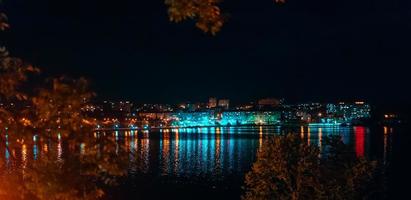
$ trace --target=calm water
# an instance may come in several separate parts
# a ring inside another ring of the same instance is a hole
[[[130,156],[129,177],[123,182],[122,186],[112,192],[111,199],[128,199],[135,197],[146,199],[162,198],[197,199],[223,198],[234,199],[239,199],[242,193],[242,186],[245,173],[250,170],[252,165],[255,160],[258,149],[262,147],[267,136],[285,133],[291,133],[298,134],[312,145],[322,147],[324,137],[334,135],[341,135],[344,142],[352,147],[353,152],[359,157],[364,156],[375,159],[379,159],[385,162],[390,158],[391,136],[395,130],[389,127],[382,127],[375,130],[366,127],[358,126],[356,127],[296,127],[292,128],[270,127],[245,127],[181,129],[163,130],[151,133],[139,133],[138,136],[130,137],[131,132],[119,133],[119,142],[124,142],[133,154]],[[383,138],[374,138],[372,134],[378,134]],[[376,140],[381,140],[378,146]],[[129,137],[120,137],[125,134]]]
[[[271,127],[236,127],[214,128],[167,129],[150,132],[137,131],[115,132],[117,143],[125,145],[129,152],[128,176],[121,180],[120,186],[109,189],[109,195],[106,199],[140,199],[171,198],[190,199],[194,198],[201,199],[218,198],[239,199],[242,193],[242,186],[245,173],[250,170],[253,163],[256,159],[257,152],[263,145],[267,136],[288,133],[298,134],[312,145],[323,147],[323,137],[334,135],[340,135],[345,143],[351,146],[353,151],[359,157],[364,156],[373,159],[377,159],[384,163],[389,163],[392,159],[394,140],[399,131],[391,127],[379,127],[371,128],[358,126],[356,127],[295,127],[291,128]],[[65,150],[60,143],[40,146],[23,147],[22,152],[17,154],[22,157],[22,164],[38,158],[43,150],[54,151],[61,160]],[[10,156],[6,150],[2,153],[6,159]]]

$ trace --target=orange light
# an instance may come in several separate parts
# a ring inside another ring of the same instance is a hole
[[[302,126],[301,125],[300,130],[301,138],[304,138],[304,127]]]

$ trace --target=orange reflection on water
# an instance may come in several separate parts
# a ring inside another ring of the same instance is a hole
[[[220,147],[221,143],[221,137],[220,135],[216,135],[215,140],[215,162],[216,166],[220,167],[221,165],[220,155],[221,153],[221,145]]]
[[[263,142],[263,128],[261,125],[259,128],[259,150],[261,150]]]
[[[132,149],[133,147],[134,153],[137,151],[138,147],[138,137],[135,137],[134,140],[133,145]]]
[[[163,171],[162,170],[163,174],[167,174],[167,173],[169,169],[169,165],[168,165],[170,161],[169,159],[170,151],[169,146],[170,148],[170,143],[169,145],[170,139],[170,132],[167,131],[163,133],[162,147],[161,152],[162,150],[162,157],[164,166],[162,167]]]
[[[388,132],[388,127],[386,126],[382,127],[384,128],[384,135],[386,135],[390,132]]]
[[[147,134],[147,137],[145,132],[144,134],[143,132],[143,137],[145,137],[141,139],[141,148],[140,153],[143,163],[143,168],[142,166],[144,172],[147,172],[149,169],[149,164],[150,166],[149,159],[150,150],[149,145],[150,141]]]
[[[311,130],[309,126],[307,129],[307,141],[308,145],[310,145],[310,141],[311,143],[310,138]]]
[[[388,157],[388,155],[390,151],[391,139],[391,135],[389,134],[392,134],[394,130],[392,130],[394,129],[386,126],[383,127],[384,131],[384,145],[383,156],[383,160],[384,164],[386,164]]]
[[[80,146],[80,154],[83,155],[85,154],[85,145],[86,147],[85,143],[81,143]]]
[[[124,140],[126,148],[126,151],[130,151],[131,150],[130,147],[130,142],[128,137],[128,133],[126,130],[124,134],[125,134]]]
[[[45,144],[43,146],[43,150],[46,154],[48,151],[48,146],[49,145]]]
[[[318,131],[318,145],[321,150],[322,142],[322,128],[319,128]]]
[[[386,163],[387,158],[388,146],[388,127],[384,126],[384,144],[383,159],[385,165]]]
[[[300,133],[302,140],[304,137],[304,126],[301,126],[300,129]]]
[[[179,169],[179,133],[177,132],[176,131],[175,138],[174,155],[174,163],[173,161],[174,167],[173,165],[174,169],[174,173],[176,174],[178,169]]]
[[[22,168],[25,169],[27,165],[27,158],[28,156],[27,151],[27,147],[24,143],[22,146]]]
[[[57,160],[58,162],[62,162],[63,161],[62,158],[62,144],[61,140],[58,141],[57,150]]]

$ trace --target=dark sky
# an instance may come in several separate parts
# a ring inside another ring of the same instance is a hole
[[[8,15],[12,28],[6,35],[7,45],[12,54],[21,57],[43,69],[47,75],[68,74],[75,76],[85,76],[93,80],[93,87],[102,98],[127,99],[143,102],[171,103],[181,101],[206,101],[209,96],[226,97],[236,101],[246,101],[268,96],[283,97],[291,101],[329,101],[351,99],[363,99],[375,102],[411,102],[410,86],[411,42],[411,0],[346,0],[342,1],[320,0],[289,1],[283,6],[275,5],[272,0],[226,0],[222,6],[229,15],[228,22],[217,36],[213,37],[205,34],[195,28],[192,22],[175,24],[168,21],[164,0],[123,0],[106,2],[97,0],[6,0],[3,6]]]

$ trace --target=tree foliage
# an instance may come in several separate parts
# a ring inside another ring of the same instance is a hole
[[[168,12],[170,21],[179,23],[185,20],[190,19],[196,20],[196,27],[207,33],[211,33],[213,35],[220,31],[224,23],[224,18],[222,13],[218,5],[220,2],[220,0],[165,0],[165,3],[168,7]]]
[[[81,110],[95,95],[90,89],[87,80],[83,78],[75,79],[65,77],[49,78],[44,81],[32,78],[40,73],[39,69],[28,64],[17,58],[11,57],[3,46],[0,50],[0,99],[2,104],[0,108],[0,151],[5,153],[0,156],[0,199],[66,200],[70,199],[100,199],[104,194],[104,185],[115,184],[118,177],[125,175],[127,156],[124,146],[116,142],[114,136],[110,135],[103,136],[93,132],[93,128],[97,121],[89,118]],[[27,161],[24,154],[29,147],[42,147],[37,159]],[[0,15],[0,30],[8,27],[6,15]],[[56,147],[57,144],[58,152],[49,150],[52,146]],[[5,154],[10,156],[6,159]]]
[[[279,136],[265,142],[264,147],[258,154],[258,160],[253,166],[251,171],[246,176],[247,193],[244,199],[298,199],[304,196],[308,197],[310,196],[314,197],[320,195],[320,188],[317,187],[318,183],[317,176],[320,172],[318,160],[318,156],[319,152],[318,148],[308,145],[293,135],[289,135],[285,136]]]
[[[165,0],[165,3],[168,8],[168,12],[170,21],[178,23],[187,20],[192,20],[196,21],[196,27],[206,33],[211,33],[209,34],[215,35],[220,32],[222,28],[226,21],[226,18],[220,7],[222,0]],[[274,3],[280,4],[285,3],[285,0],[273,0]]]
[[[319,148],[306,143],[296,133],[283,136],[276,136],[266,141],[262,150],[258,153],[258,157],[250,172],[246,174],[245,181],[245,186],[246,192],[243,198],[244,200],[255,199],[290,199],[294,200],[303,199],[362,199],[368,197],[372,190],[368,187],[376,171],[376,161],[368,161],[363,158],[356,158],[346,145],[341,142],[341,138],[335,137],[326,139],[326,149],[328,148],[327,156],[321,158]]]
[[[49,87],[47,88],[40,88],[37,95],[31,99],[34,107],[36,119],[34,126],[52,129],[61,129],[72,132],[79,131],[83,126],[90,125],[94,125],[93,121],[82,114],[82,108],[96,95],[88,89],[88,82],[85,78],[75,79],[71,79],[64,77],[60,77],[58,78],[53,78]]]

